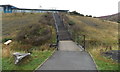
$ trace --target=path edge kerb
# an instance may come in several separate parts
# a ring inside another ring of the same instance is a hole
[[[50,59],[57,50],[56,48],[52,53],[51,56],[50,56],[46,59],[45,60],[45,61],[38,66],[33,72],[34,72],[40,68],[48,59]]]
[[[98,72],[99,72],[98,67],[91,53],[89,51],[88,53],[92,59]]]

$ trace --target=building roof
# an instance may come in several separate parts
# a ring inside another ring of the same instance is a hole
[[[50,9],[30,9],[22,8],[18,8],[14,6],[7,4],[9,5],[0,5],[0,7],[4,7],[8,6],[12,8],[12,9],[21,10],[31,10],[44,11],[57,11],[64,12],[68,12],[70,10],[62,10]]]
[[[70,10],[62,10],[50,9],[31,9],[19,8],[14,8],[12,9],[23,10],[30,10],[43,11],[57,11],[64,12],[68,12]]]
[[[7,4],[9,5],[0,5],[0,7],[4,7],[8,6],[12,8],[18,8],[14,6]]]

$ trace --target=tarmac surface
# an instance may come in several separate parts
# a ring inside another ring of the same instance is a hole
[[[81,50],[74,42],[70,41],[62,41],[61,43],[60,41],[59,47],[59,51],[56,51],[53,55],[53,56],[48,59],[38,70],[96,70],[96,67],[93,61],[93,60],[89,54],[89,53],[86,52]]]
[[[67,40],[65,41],[59,41],[59,48],[57,48],[61,51],[82,51],[84,49],[82,49],[75,44],[76,43],[70,40],[69,41]]]

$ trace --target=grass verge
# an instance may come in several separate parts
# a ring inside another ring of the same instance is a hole
[[[111,70],[115,71],[119,70],[119,66],[120,64],[114,61],[110,58],[107,58],[101,55],[99,51],[100,51],[100,47],[96,49],[93,49],[89,50],[93,57],[97,65],[97,69],[101,71],[99,72],[102,72],[103,69],[103,72],[106,70]],[[93,46],[93,48],[94,48],[94,47]],[[96,51],[97,51],[97,52],[96,53]]]
[[[26,62],[22,63],[18,65],[15,65],[14,63],[14,59],[12,55],[10,58],[4,58],[2,59],[3,63],[2,68],[4,70],[35,70],[35,68],[39,66],[43,61],[44,63],[44,59],[45,60],[52,54],[53,50],[49,51],[40,51],[34,50],[32,54],[31,55],[30,59]]]

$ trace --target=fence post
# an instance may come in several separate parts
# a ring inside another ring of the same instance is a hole
[[[58,51],[58,47],[59,43],[58,45],[59,41],[58,34],[57,35],[57,49]]]
[[[83,35],[84,39],[84,51],[86,47],[85,44],[85,35]]]

